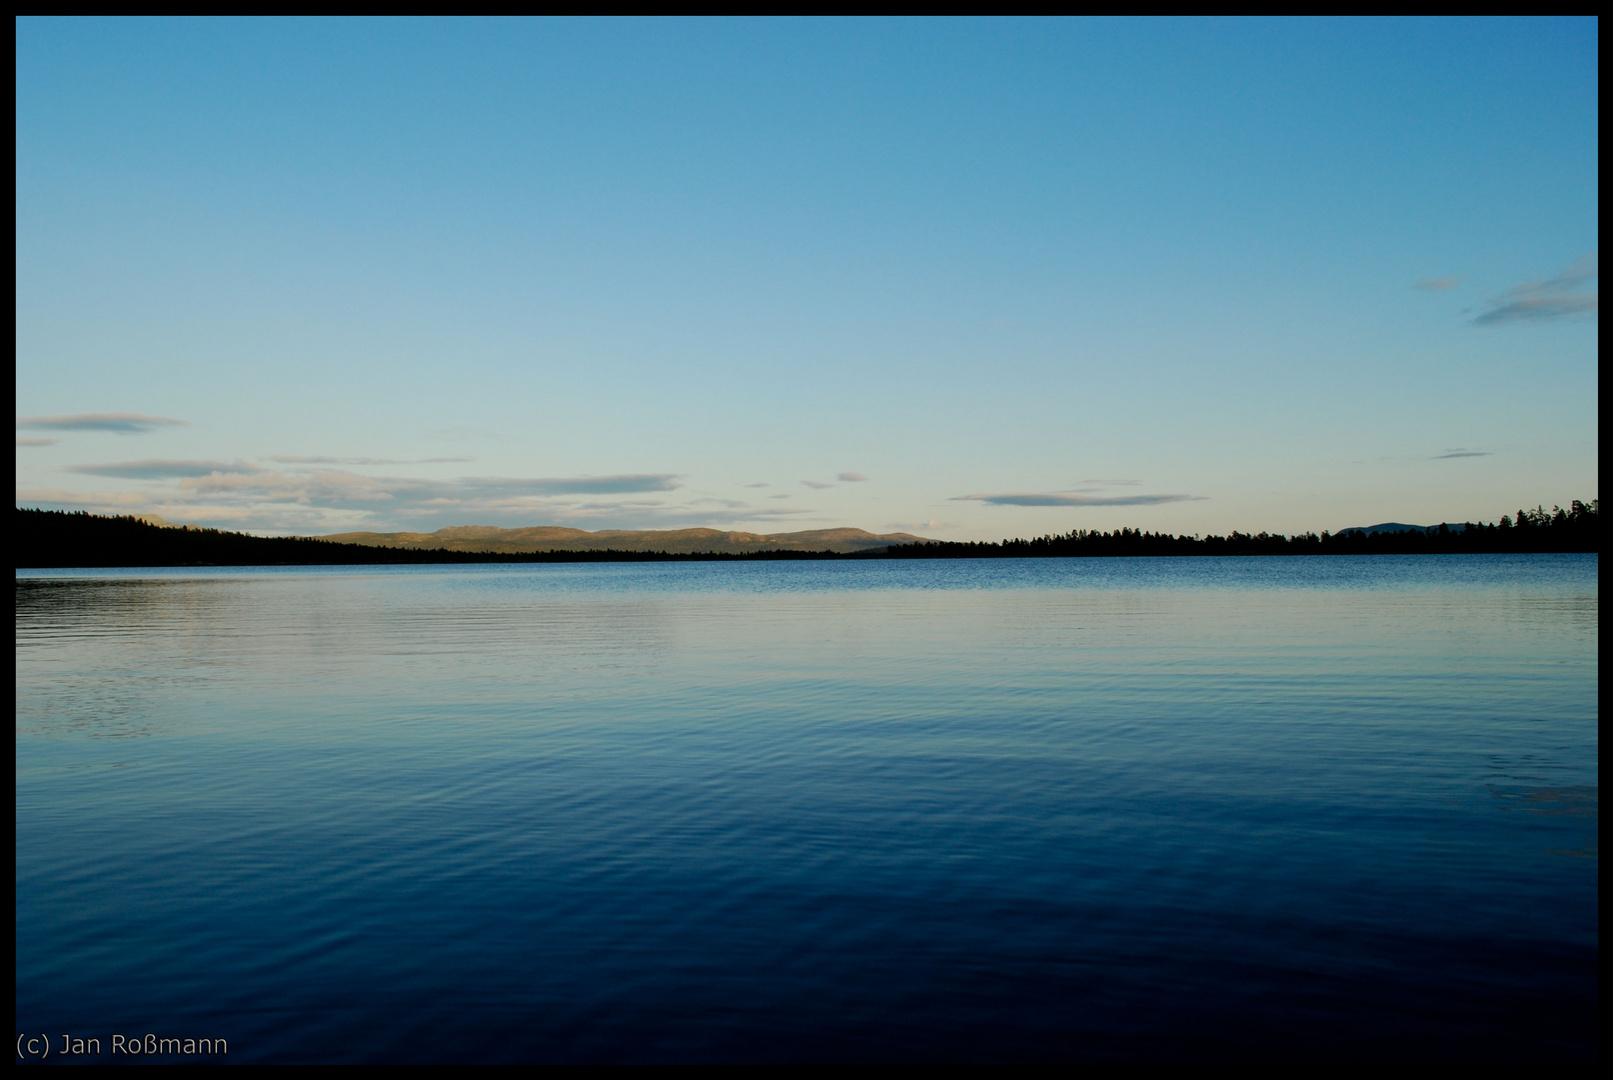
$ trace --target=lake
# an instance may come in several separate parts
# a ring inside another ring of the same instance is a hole
[[[1548,555],[670,563],[17,572],[16,1029],[47,1034],[58,1062],[63,1036],[99,1039],[100,1060],[131,1060],[129,1038],[227,1039],[227,1061],[573,1061],[1278,1059],[1593,1060],[1598,1052],[1598,556]]]

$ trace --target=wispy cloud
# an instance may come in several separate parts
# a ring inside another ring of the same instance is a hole
[[[835,487],[833,483],[809,480],[801,480],[802,484],[814,490],[820,490]]]
[[[18,436],[15,443],[19,447],[33,447],[55,445],[58,440],[44,437],[28,437]]]
[[[149,480],[203,477],[215,474],[236,474],[249,475],[263,473],[262,469],[241,462],[153,459],[140,461],[72,466],[67,470],[74,473],[112,478]]]
[[[626,474],[607,476],[590,476],[570,478],[464,478],[460,483],[477,490],[493,490],[533,495],[596,494],[614,494],[671,491],[682,486],[677,474]]]
[[[161,491],[85,492],[43,488],[18,488],[17,505],[111,513],[155,513],[171,521],[259,531],[313,535],[352,531],[433,531],[446,525],[491,524],[509,527],[550,524],[587,528],[644,528],[727,527],[793,521],[816,512],[808,509],[703,503],[682,505],[657,499],[601,497],[538,499],[473,492],[452,486],[411,485],[407,482],[371,483],[373,478],[327,474],[315,477],[247,476],[198,478]]]
[[[656,522],[713,525],[781,519],[807,511],[779,508],[754,508],[740,501],[705,498],[669,504],[662,496],[683,487],[677,473],[568,477],[462,477],[450,480],[364,475],[336,468],[266,469],[241,462],[148,460],[77,466],[72,473],[160,483],[137,492],[76,493],[50,489],[18,489],[17,502],[125,513],[133,510],[156,513],[168,519],[274,531],[331,532],[367,529],[390,532],[402,528],[431,530],[445,525],[499,522],[508,524],[591,523],[591,527],[652,527]]]
[[[419,459],[381,459],[365,457],[341,457],[286,455],[273,455],[266,460],[283,464],[328,465],[391,465],[449,463],[466,463],[476,460],[470,457],[439,457]]]
[[[122,434],[136,434],[148,432],[163,426],[188,426],[188,421],[129,413],[96,413],[53,416],[20,417],[15,421],[18,429],[74,431],[98,431]]]
[[[1431,460],[1436,460],[1485,456],[1492,456],[1493,451],[1472,450],[1461,448],[1453,448],[1443,453],[1431,456]]]
[[[867,482],[869,479],[866,475],[855,472],[842,472],[837,475],[838,480],[846,482]]]
[[[807,509],[773,508],[715,509],[696,507],[638,506],[628,505],[593,504],[559,511],[555,517],[557,522],[578,527],[663,529],[701,527],[718,528],[740,524],[790,523],[814,511]]]
[[[1418,280],[1413,286],[1417,291],[1440,292],[1452,290],[1460,283],[1460,278],[1452,276],[1425,278]]]
[[[1580,315],[1598,315],[1598,293],[1593,290],[1585,291],[1582,287],[1598,278],[1598,254],[1593,252],[1582,257],[1549,280],[1524,283],[1491,300],[1486,311],[1472,321],[1478,325],[1494,325],[1517,321],[1544,321]]]
[[[1034,507],[1051,506],[1144,506],[1186,501],[1199,501],[1205,497],[1177,494],[1116,496],[1079,494],[1061,492],[1043,493],[1013,492],[1009,493],[981,493],[954,497],[953,501],[977,501],[995,505]]]
[[[441,481],[416,478],[370,477],[330,469],[299,473],[271,472],[250,467],[201,470],[206,463],[131,463],[131,466],[194,464],[194,472],[167,474],[185,477],[179,487],[199,494],[234,493],[273,498],[293,497],[299,501],[362,502],[407,500],[417,505],[489,504],[545,496],[582,495],[613,495],[671,491],[681,486],[675,474],[643,474],[566,478],[470,477]],[[97,475],[137,475],[131,472],[114,473],[107,467],[98,467]]]

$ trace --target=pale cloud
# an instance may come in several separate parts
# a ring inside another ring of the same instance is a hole
[[[972,494],[954,497],[953,501],[977,501],[995,505],[1033,507],[1138,506],[1155,505],[1185,501],[1201,501],[1204,497],[1181,494],[1119,496],[1090,495],[1062,492],[1043,493],[1012,492]]]
[[[243,484],[212,483],[169,492],[76,492],[48,489],[17,489],[16,504],[112,514],[152,513],[174,522],[269,533],[316,535],[354,531],[434,531],[447,525],[490,524],[506,527],[557,525],[581,528],[658,529],[788,523],[813,512],[801,509],[670,505],[660,501],[627,499],[546,500],[411,497],[354,488],[328,478],[311,484],[273,483],[254,491]]]
[[[169,418],[129,413],[97,413],[51,416],[18,417],[16,421],[17,428],[71,431],[98,431],[122,434],[134,434],[145,433],[162,426],[188,426],[190,422]]]
[[[50,489],[17,489],[17,504],[92,510],[105,513],[154,513],[172,521],[267,532],[310,534],[350,531],[432,531],[447,525],[478,524],[526,525],[545,524],[625,528],[716,527],[790,520],[811,510],[751,506],[743,501],[705,495],[689,499],[672,494],[683,487],[679,475],[666,473],[571,477],[462,477],[449,480],[369,475],[333,468],[269,470],[238,462],[204,461],[144,461],[78,467],[77,473],[152,482],[136,492],[72,492]]]
[[[393,465],[449,463],[467,463],[476,460],[470,457],[439,457],[419,459],[383,459],[364,457],[340,457],[285,455],[276,455],[265,459],[273,462],[283,464],[334,465]]]
[[[127,513],[130,508],[146,509],[153,504],[150,494],[139,492],[76,492],[63,489],[41,488],[18,488],[15,492],[16,503],[20,506],[25,504],[47,508],[62,507],[108,510],[113,513]]]
[[[640,507],[628,505],[592,504],[563,510],[555,519],[556,523],[578,527],[634,529],[718,528],[740,524],[763,525],[770,523],[789,523],[798,516],[814,512],[805,509],[771,508],[742,508],[719,510],[705,508],[665,507]]]
[[[407,499],[416,503],[456,504],[469,502],[479,504],[561,495],[620,494],[671,491],[681,487],[676,474],[639,474],[559,478],[465,477],[452,480],[366,476],[343,471],[321,469],[302,472],[274,472],[250,468],[198,470],[185,475],[181,488],[198,492],[240,491],[278,498],[292,492],[299,498],[378,500]]]
[[[393,500],[403,491],[430,499],[432,485],[423,481],[391,481],[331,470],[323,470],[307,473],[290,473],[255,469],[251,471],[214,471],[189,475],[180,479],[177,486],[180,492],[195,496],[224,496],[251,497],[262,500],[312,502],[338,505]]]
[[[834,487],[835,485],[831,483],[809,480],[801,480],[802,484],[814,490],[820,490]]]
[[[140,461],[72,466],[67,471],[80,474],[122,479],[158,479],[202,477],[217,473],[254,474],[265,471],[247,464],[212,461],[154,459]]]
[[[1439,292],[1452,290],[1460,283],[1460,279],[1453,276],[1432,278],[1424,278],[1417,281],[1413,286],[1417,291]]]
[[[626,474],[624,475],[529,479],[519,478],[466,478],[457,482],[476,489],[505,491],[533,495],[591,494],[616,494],[674,490],[682,487],[677,474]]]
[[[1494,453],[1490,451],[1472,450],[1461,448],[1453,448],[1441,454],[1432,456],[1431,460],[1436,460],[1485,456],[1490,456]]]
[[[842,472],[837,475],[837,480],[848,482],[867,482],[869,479],[866,475],[855,472]]]
[[[16,439],[16,446],[21,447],[34,447],[56,445],[58,440],[44,437],[28,437],[18,436]]]
[[[1583,286],[1598,278],[1598,253],[1592,252],[1582,257],[1549,280],[1524,283],[1491,300],[1486,311],[1472,321],[1479,325],[1494,325],[1517,321],[1544,321],[1580,315],[1593,316],[1598,314],[1598,293],[1594,291],[1581,291]]]

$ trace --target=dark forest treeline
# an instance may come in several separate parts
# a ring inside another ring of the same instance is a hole
[[[1495,524],[1442,525],[1427,532],[1274,535],[1265,533],[1194,537],[1122,529],[1111,532],[1076,530],[1066,534],[989,543],[926,542],[848,554],[830,552],[766,551],[743,554],[680,554],[618,550],[494,553],[390,548],[338,543],[309,538],[266,538],[206,528],[156,526],[132,517],[107,517],[82,513],[17,508],[16,568],[235,565],[345,565],[789,560],[812,559],[1358,554],[1598,552],[1599,499],[1587,504],[1575,500],[1569,509],[1522,511]]]
[[[1290,536],[1233,532],[1226,536],[1191,537],[1124,529],[1108,532],[1080,530],[1032,539],[1006,539],[999,543],[930,542],[892,547],[881,553],[882,557],[927,558],[966,557],[1089,557],[1112,556],[1485,553],[1593,552],[1599,551],[1599,499],[1587,504],[1575,499],[1569,509],[1519,511],[1515,519],[1508,514],[1495,524],[1443,524],[1428,531],[1307,533]]]

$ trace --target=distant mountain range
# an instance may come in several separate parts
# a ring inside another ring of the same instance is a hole
[[[851,527],[767,534],[701,528],[680,530],[604,530],[595,532],[552,526],[506,529],[489,526],[451,526],[432,533],[396,532],[392,533],[354,532],[317,537],[332,543],[421,550],[439,549],[468,552],[527,553],[547,551],[604,551],[742,554],[765,551],[786,551],[854,553],[899,544],[926,542],[926,538],[905,533],[875,534]]]

